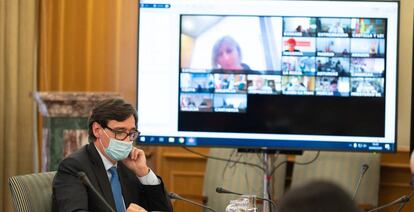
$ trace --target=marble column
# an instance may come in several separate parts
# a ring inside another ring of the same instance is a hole
[[[82,146],[88,143],[88,131],[87,120],[91,110],[96,103],[101,100],[116,97],[121,98],[119,94],[115,93],[91,92],[34,92],[32,95],[38,105],[39,110],[43,118],[42,135],[42,162],[41,171],[52,171],[57,170],[58,164],[62,159]]]

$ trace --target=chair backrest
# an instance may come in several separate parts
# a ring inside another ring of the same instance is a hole
[[[358,204],[363,205],[376,206],[378,203],[379,181],[380,175],[380,154],[366,153],[359,153],[325,152],[320,152],[319,158],[311,164],[305,165],[294,165],[291,187],[295,187],[313,180],[326,180],[334,182],[338,184],[352,196],[354,194],[357,183],[361,173],[361,168],[363,164],[367,164],[369,168],[366,172],[364,177],[361,181],[360,187],[356,196],[355,200]],[[305,151],[302,156],[295,157],[297,161],[302,162],[309,161],[316,156],[316,152],[310,151]]]
[[[54,176],[57,173],[55,172],[47,172],[35,174],[22,175],[18,176],[14,176],[9,178],[9,185],[12,199],[13,203],[14,211],[19,212],[38,211],[47,212],[52,211],[52,183]]]
[[[220,187],[244,194],[254,194],[261,197],[263,196],[263,181],[264,173],[259,168],[241,164],[235,164],[234,162],[220,161],[221,160],[208,159],[207,162],[203,190],[204,196],[207,197],[207,205],[217,211],[224,211],[230,200],[238,198],[237,196],[229,194],[220,194],[216,193],[216,187]],[[234,160],[234,161],[247,162],[263,166],[263,161],[254,153],[237,153],[237,149],[217,148],[210,148],[209,155],[216,157]],[[282,166],[275,173],[270,184],[272,197],[280,198],[284,191],[286,170],[286,166]],[[277,159],[276,164],[286,159],[286,155],[280,155]]]

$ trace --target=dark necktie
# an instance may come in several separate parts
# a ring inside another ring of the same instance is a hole
[[[125,209],[122,196],[122,192],[120,183],[116,167],[111,167],[109,170],[112,176],[110,181],[113,195],[115,201],[116,209],[117,212],[125,212]]]

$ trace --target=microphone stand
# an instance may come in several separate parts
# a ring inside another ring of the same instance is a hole
[[[362,179],[365,175],[365,174],[369,167],[367,164],[363,164],[361,168],[361,173],[358,180],[354,193],[352,197],[352,200],[354,200],[360,187],[362,180]]]
[[[269,162],[269,154],[265,151],[263,151],[263,157],[264,161],[263,161],[265,172],[264,171],[263,182],[263,196],[264,198],[268,198],[269,196],[268,189],[269,181],[271,176],[268,175],[270,175],[270,171],[269,166],[271,165]],[[271,209],[269,204],[267,201],[263,201],[263,211],[271,211]]]
[[[380,210],[397,204],[401,204],[401,205],[397,211],[400,211],[404,206],[408,201],[409,203],[410,198],[414,195],[414,190],[407,196],[408,195],[404,195],[397,199],[384,205],[378,207],[368,211],[369,212],[379,211]]]
[[[99,192],[92,184],[89,179],[85,173],[81,171],[77,173],[78,175],[77,177],[81,180],[84,185],[90,188],[93,192],[101,201],[105,206],[106,207],[112,212],[116,212],[112,207]]]
[[[398,212],[402,211],[401,210],[406,204],[407,203],[409,202],[411,198],[414,194],[414,190],[413,189],[407,197],[406,196],[406,201],[402,203],[401,204],[397,211]]]
[[[263,178],[263,198],[256,197],[257,199],[261,199],[266,201],[263,201],[263,212],[271,212],[272,210],[272,204],[276,209],[276,204],[271,200],[268,198],[270,197],[269,192],[269,183],[271,179],[273,172],[271,169],[272,164],[271,163],[270,158],[270,154],[273,154],[280,151],[279,151],[272,149],[265,148],[259,149],[247,149],[239,148],[238,150],[239,152],[256,153],[262,153],[263,159],[262,164],[263,162],[263,168],[264,173]],[[300,154],[303,152],[301,151],[282,151],[285,154]]]

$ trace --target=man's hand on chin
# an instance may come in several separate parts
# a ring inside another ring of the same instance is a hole
[[[126,212],[147,212],[145,209],[136,204],[132,203],[131,203],[127,209]]]
[[[146,163],[146,161],[145,152],[142,150],[135,147],[133,147],[128,157],[122,161],[126,166],[138,176],[141,177],[145,176],[149,173],[149,169]]]

